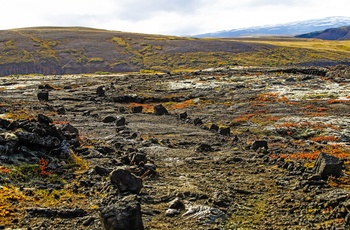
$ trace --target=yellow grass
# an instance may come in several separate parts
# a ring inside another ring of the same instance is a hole
[[[259,39],[242,39],[236,40],[234,41],[246,42],[275,45],[283,47],[300,48],[311,49],[317,51],[329,51],[336,52],[334,51],[341,52],[350,53],[350,40],[342,41],[334,41],[314,39],[302,39],[292,38],[294,39],[288,38],[261,38]]]

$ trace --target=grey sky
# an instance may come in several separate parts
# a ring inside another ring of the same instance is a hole
[[[0,29],[6,29],[39,26],[82,26],[113,30],[158,34],[183,35],[196,34],[230,29],[281,23],[332,16],[343,16],[350,17],[350,4],[348,0],[244,0],[237,1],[233,0],[58,0],[7,0],[2,2],[2,11],[0,15]]]

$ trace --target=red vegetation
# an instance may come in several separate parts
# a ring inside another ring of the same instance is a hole
[[[47,171],[48,161],[42,158],[40,158],[38,162],[39,166],[39,174],[43,176],[47,176],[52,174],[52,171]]]

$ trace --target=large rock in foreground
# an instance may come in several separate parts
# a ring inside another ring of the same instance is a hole
[[[141,212],[141,207],[139,202],[135,200],[129,201],[129,199],[123,199],[112,205],[102,208],[100,214],[101,222],[104,230],[142,230],[144,229]]]
[[[340,177],[342,173],[342,171],[343,161],[336,157],[332,155],[321,152],[318,157],[315,163],[315,173],[321,175],[322,179],[328,179],[329,176]]]

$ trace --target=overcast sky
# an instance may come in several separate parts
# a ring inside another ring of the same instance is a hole
[[[261,25],[278,24],[309,19],[314,19],[332,16],[343,16],[350,17],[350,0],[231,0],[3,0],[1,2],[0,29],[6,29],[42,26],[80,26],[130,32],[137,32],[155,34],[182,35],[188,35]]]

